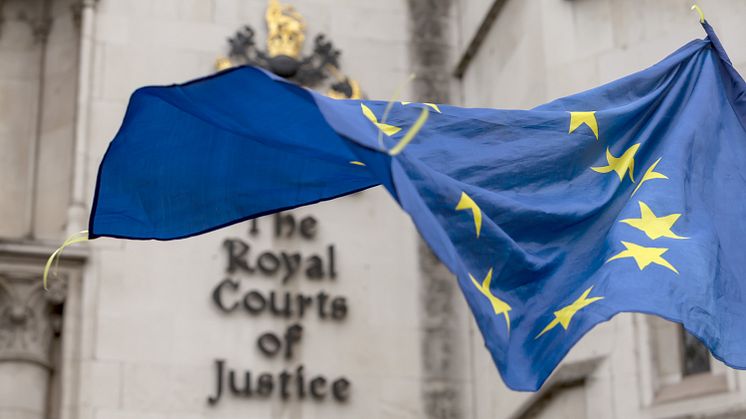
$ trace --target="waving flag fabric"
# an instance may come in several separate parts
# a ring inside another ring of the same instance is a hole
[[[469,109],[430,103],[394,103],[387,112],[386,102],[330,99],[251,67],[242,67],[182,85],[140,88],[133,95],[122,126],[101,164],[89,229],[91,236],[170,240],[190,236],[261,215],[341,196],[382,184],[411,217],[428,245],[455,275],[506,384],[516,390],[537,390],[574,344],[595,325],[621,312],[651,313],[681,323],[704,342],[716,357],[735,367],[746,368],[746,174],[746,84],[734,70],[710,25],[704,24],[709,38],[693,41],[649,69],[583,93],[559,99],[531,110]]]

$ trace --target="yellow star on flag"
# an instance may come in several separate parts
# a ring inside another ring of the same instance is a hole
[[[363,114],[373,123],[385,134],[389,136],[393,136],[401,130],[401,128],[391,125],[379,122],[376,116],[372,110],[361,102],[361,106]]]
[[[635,144],[628,149],[618,158],[612,155],[608,147],[606,153],[608,165],[601,167],[592,167],[591,169],[600,173],[609,173],[613,171],[618,175],[620,181],[624,179],[625,172],[628,172],[631,180],[634,184],[634,156],[641,144]]]
[[[660,179],[668,179],[668,177],[661,173],[654,171],[656,167],[661,160],[661,157],[648,168],[640,182],[635,189],[632,194],[633,197],[643,184],[649,180]]]
[[[665,237],[675,239],[688,239],[672,232],[671,229],[682,214],[672,214],[658,218],[649,207],[643,202],[639,200],[639,205],[641,213],[641,218],[625,219],[620,221],[644,232],[650,239],[655,240],[661,237]]]
[[[493,271],[491,268],[481,284],[469,273],[469,277],[475,286],[490,302],[496,315],[504,314],[508,333],[510,330],[510,323],[509,312],[512,308],[506,303],[495,296],[490,290],[490,286],[492,278]]]
[[[482,219],[482,215],[481,210],[471,197],[470,197],[463,191],[460,199],[455,209],[458,211],[465,210],[471,210],[473,217],[475,225],[477,238],[479,238],[480,233],[481,229]]]
[[[651,264],[656,264],[664,267],[678,274],[678,271],[666,260],[661,256],[669,250],[668,248],[657,248],[641,246],[633,243],[623,241],[621,242],[625,247],[627,249],[611,257],[606,263],[623,258],[633,258],[641,271]]]
[[[437,105],[433,103],[423,103],[423,105],[425,105],[431,108],[435,111],[439,113],[441,113],[440,109],[439,109],[438,105]],[[402,106],[405,106],[410,104],[414,102],[409,102],[403,101],[401,102]]]
[[[562,326],[564,330],[567,330],[574,315],[580,310],[595,302],[603,299],[605,297],[599,297],[587,298],[593,287],[593,286],[584,291],[580,297],[571,304],[553,313],[555,317],[535,338],[536,339],[557,326],[558,324]]]
[[[599,137],[597,120],[595,116],[595,111],[591,112],[570,112],[570,121],[569,134],[573,133],[576,129],[585,124],[591,129],[595,136],[598,141]]]

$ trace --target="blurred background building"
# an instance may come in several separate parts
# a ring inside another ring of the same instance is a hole
[[[97,240],[66,250],[48,293],[41,289],[41,273],[46,259],[69,234],[85,229],[99,162],[122,120],[131,91],[143,85],[182,82],[247,62],[259,64],[336,97],[388,98],[414,72],[418,77],[404,88],[403,100],[502,108],[526,108],[597,85],[650,66],[688,41],[705,36],[687,0],[289,0],[285,3],[263,0],[0,0],[0,419],[456,418],[746,418],[746,375],[725,367],[675,324],[640,314],[624,314],[595,329],[576,347],[539,393],[517,393],[506,389],[490,359],[453,278],[429,253],[406,216],[380,188],[175,242]],[[746,0],[704,0],[700,3],[741,72],[746,72]]]

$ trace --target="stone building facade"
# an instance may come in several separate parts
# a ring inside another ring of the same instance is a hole
[[[502,384],[452,277],[422,243],[409,220],[381,188],[169,243],[99,239],[66,250],[46,293],[40,286],[45,260],[68,235],[85,228],[99,162],[122,119],[130,93],[139,86],[186,81],[215,71],[216,59],[230,55],[226,40],[247,24],[254,29],[257,46],[265,48],[267,0],[0,0],[0,321],[0,419],[459,418],[746,418],[746,376],[703,356],[676,325],[643,315],[622,315],[592,331],[573,351],[540,393],[512,393]],[[366,97],[388,99],[412,72],[417,77],[405,86],[402,99],[504,108],[525,107],[600,84],[650,65],[702,32],[684,0],[569,0],[288,0],[305,19],[306,39],[303,54],[312,54],[314,35],[323,34],[342,52],[338,69],[359,84]],[[745,36],[746,1],[704,0],[700,2],[741,71],[746,69],[746,49],[737,44]]]
[[[511,108],[530,108],[553,99],[597,86],[651,66],[689,41],[705,36],[695,12],[690,11],[691,0],[526,0],[470,0],[458,3],[458,28],[455,73],[460,89],[460,103],[465,106]],[[537,394],[520,394],[505,389],[493,374],[474,374],[474,418],[746,418],[746,375],[727,368],[704,352],[674,324],[653,317],[637,314],[623,314],[594,329],[573,349],[550,381]],[[746,37],[746,2],[703,0],[698,3],[718,33],[736,67],[743,75],[746,70],[746,47],[741,43]],[[482,351],[474,350],[474,371],[486,371],[491,362]]]

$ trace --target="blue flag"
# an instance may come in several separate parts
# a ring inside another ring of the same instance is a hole
[[[181,85],[141,88],[133,94],[122,126],[101,163],[89,228],[91,236],[168,240],[191,236],[262,215],[337,197],[382,184],[411,218],[435,254],[454,273],[506,385],[517,390],[537,390],[569,350],[589,329],[621,312],[651,313],[679,323],[706,344],[717,358],[734,367],[746,368],[746,213],[746,84],[734,69],[711,27],[704,23],[708,38],[691,42],[651,68],[603,86],[528,110],[471,109],[435,104],[330,99],[252,67],[241,67]]]

